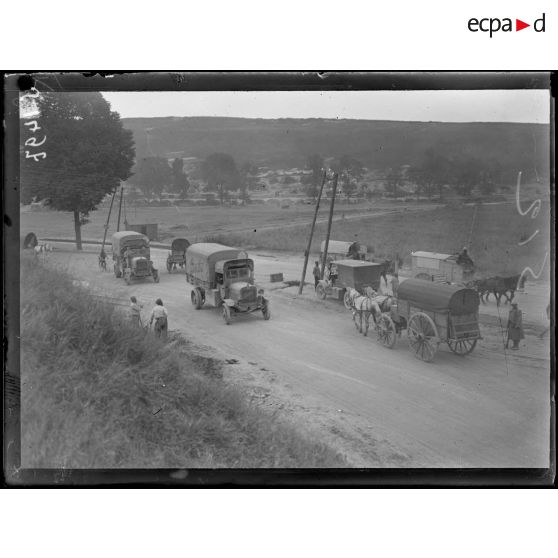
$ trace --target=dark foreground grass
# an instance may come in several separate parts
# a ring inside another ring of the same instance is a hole
[[[84,289],[74,286],[68,275],[22,258],[21,282],[22,465],[26,467],[41,468],[185,468],[336,467],[348,466],[343,457],[323,444],[312,441],[293,427],[250,405],[240,390],[226,385],[220,380],[207,374],[208,366],[200,363],[199,358],[189,352],[187,341],[180,340],[164,345],[150,335],[134,328],[120,312],[110,305],[92,299]]]

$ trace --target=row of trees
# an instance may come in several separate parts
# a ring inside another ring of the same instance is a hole
[[[183,160],[180,158],[175,158],[170,166],[167,159],[160,157],[146,157],[138,161],[129,180],[130,183],[138,187],[146,197],[160,197],[164,191],[178,193],[184,198],[187,196],[190,187],[190,183],[183,167]]]
[[[417,196],[443,196],[444,189],[450,187],[458,196],[469,196],[476,190],[483,194],[492,194],[499,185],[510,179],[501,163],[494,158],[483,158],[462,154],[447,155],[430,147],[424,153],[419,163],[395,168],[390,168],[385,171],[383,183],[385,191],[393,195],[400,194],[410,187]],[[330,162],[329,167],[339,174],[340,192],[349,197],[357,191],[359,182],[365,174],[365,168],[359,160],[349,155],[344,155]],[[325,160],[315,153],[307,159],[306,167],[312,171],[307,180],[306,194],[310,196],[317,196]]]
[[[200,179],[205,182],[205,191],[218,193],[222,203],[228,196],[230,191],[238,191],[241,199],[247,201],[249,197],[248,190],[255,188],[258,180],[258,167],[248,161],[238,167],[233,157],[225,153],[214,153],[205,158],[192,174],[192,178]],[[191,185],[188,175],[184,171],[182,158],[175,158],[170,166],[166,158],[158,157],[147,157],[139,160],[128,182],[139,188],[146,197],[161,197],[163,192],[172,192],[177,193],[186,198]]]

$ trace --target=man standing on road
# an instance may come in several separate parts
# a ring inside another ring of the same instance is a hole
[[[318,283],[320,280],[321,273],[320,272],[319,262],[317,261],[315,261],[315,265],[313,269],[313,273],[315,285],[315,289],[317,287]]]
[[[154,330],[156,337],[161,337],[165,340],[167,339],[168,325],[168,313],[166,309],[163,305],[162,299],[158,298],[154,307],[151,313],[150,322],[150,326],[155,319]]]
[[[519,350],[519,343],[521,339],[524,339],[524,332],[522,322],[522,313],[519,309],[517,303],[512,303],[512,308],[509,313],[507,328],[508,330],[508,343],[511,339],[513,343],[512,350]]]

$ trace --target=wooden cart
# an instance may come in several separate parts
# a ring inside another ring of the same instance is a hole
[[[371,287],[378,292],[380,287],[381,275],[383,268],[382,264],[357,260],[339,260],[332,263],[336,270],[336,274],[334,279],[320,280],[316,288],[316,294],[319,299],[325,299],[328,295],[338,300],[343,300],[344,304],[346,308],[351,308],[351,304],[347,296],[347,288],[353,288],[363,295],[365,287]]]
[[[186,251],[190,244],[188,240],[184,238],[177,238],[172,241],[171,250],[168,255],[166,263],[167,271],[170,273],[178,267],[184,268],[186,264]]]
[[[481,337],[478,320],[479,296],[475,290],[452,285],[439,284],[418,279],[408,279],[399,285],[397,304],[392,304],[390,311],[382,313],[378,321],[377,329],[379,341],[387,347],[393,348],[401,331],[406,328],[410,347],[418,359],[428,362],[433,360],[440,343],[447,343],[450,349],[457,355],[464,356],[472,352]]]

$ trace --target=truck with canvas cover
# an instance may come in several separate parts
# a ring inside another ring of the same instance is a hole
[[[148,237],[140,233],[132,231],[121,231],[113,234],[112,239],[112,255],[114,263],[114,273],[117,278],[124,277],[126,284],[130,284],[133,279],[140,278],[152,277],[155,283],[159,282],[159,277],[158,272],[150,258],[150,250]]]
[[[191,302],[196,309],[201,309],[206,302],[209,306],[221,308],[224,321],[229,324],[233,315],[261,311],[265,320],[270,318],[269,300],[264,297],[264,290],[257,287],[254,280],[254,263],[244,251],[213,243],[196,243],[189,246],[186,251],[186,281],[195,287],[191,292]]]

